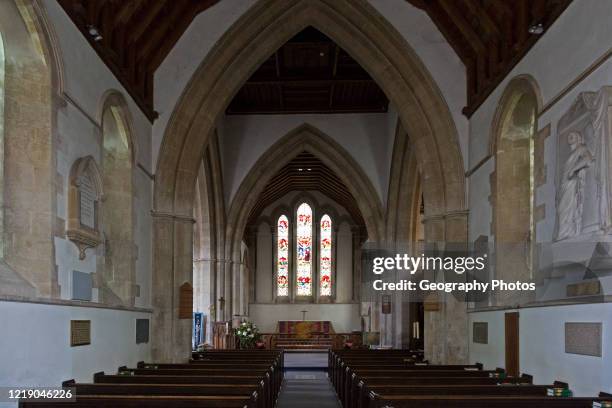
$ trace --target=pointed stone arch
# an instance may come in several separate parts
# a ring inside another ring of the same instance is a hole
[[[434,240],[464,240],[468,237],[465,211],[464,168],[455,126],[447,105],[439,89],[415,53],[397,31],[365,0],[301,0],[289,2],[282,0],[262,0],[253,5],[221,38],[196,71],[175,108],[165,132],[157,165],[154,192],[154,280],[159,282],[158,287],[166,289],[171,283],[191,279],[191,244],[192,210],[197,173],[202,154],[214,130],[218,118],[252,72],[293,35],[310,25],[332,39],[355,58],[374,78],[397,109],[401,121],[410,137],[423,173],[423,192],[426,201],[430,235]],[[190,326],[176,319],[172,312],[172,298],[176,298],[178,289],[174,287],[173,295],[153,293],[154,305],[153,332],[162,334],[153,339],[153,354],[157,360],[182,360],[188,352]],[[238,259],[233,249],[228,247],[232,259]]]
[[[298,154],[305,151],[314,155],[336,174],[347,187],[356,200],[366,225],[367,232],[370,240],[376,242],[383,239],[384,217],[382,204],[376,191],[369,178],[358,164],[344,148],[323,132],[309,124],[303,124],[289,132],[273,145],[262,155],[251,169],[241,184],[229,207],[227,223],[228,227],[228,241],[234,245],[238,243],[246,226],[251,208],[272,177]]]

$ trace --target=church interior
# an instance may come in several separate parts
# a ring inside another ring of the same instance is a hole
[[[0,0],[0,407],[280,407],[409,408],[612,407],[612,33],[610,0]]]

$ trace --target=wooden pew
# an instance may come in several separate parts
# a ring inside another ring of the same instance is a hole
[[[68,403],[70,407],[117,407],[121,408],[144,407],[166,407],[170,408],[185,407],[231,407],[254,408],[273,408],[281,385],[283,373],[283,353],[276,351],[233,351],[208,352],[195,355],[196,358],[184,364],[152,363],[139,362],[137,368],[119,367],[118,375],[106,375],[102,372],[94,374],[94,383],[77,383],[72,380],[63,383],[63,386],[72,388],[76,395],[76,402]],[[58,401],[24,401],[19,406],[26,407],[67,407],[66,402]]]
[[[122,395],[126,396],[133,395],[160,396],[241,396],[247,398],[252,397],[254,405],[259,408],[272,408],[270,401],[266,401],[263,397],[263,384],[237,384],[233,383],[224,385],[218,384],[155,384],[141,383],[129,384],[77,383],[73,380],[63,382],[62,387],[67,388],[71,388],[75,391],[77,396],[86,395]]]
[[[185,397],[169,396],[130,396],[120,395],[116,396],[110,395],[101,396],[95,395],[78,396],[74,402],[56,402],[46,401],[40,402],[28,401],[19,403],[19,408],[144,408],[202,408],[206,407],[225,408],[255,408],[254,401],[250,398],[246,398],[242,396],[189,396]]]
[[[453,395],[414,395],[390,396],[380,395],[372,393],[370,396],[370,407],[377,408],[387,407],[400,408],[520,408],[592,408],[594,401],[612,401],[599,398],[593,398],[563,397],[500,395],[495,396]]]
[[[357,385],[357,389],[350,391],[355,398],[351,398],[351,407],[369,407],[370,392],[374,392],[377,394],[397,394],[399,390],[412,386],[416,387],[427,386],[489,386],[500,386],[517,385],[521,387],[532,385],[532,377],[525,375],[516,378],[510,377],[505,379],[481,377],[445,377],[417,378],[374,377],[362,377]],[[555,383],[553,386],[567,388],[567,384],[561,383]]]

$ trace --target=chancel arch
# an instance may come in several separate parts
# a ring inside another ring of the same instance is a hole
[[[126,102],[119,93],[111,92],[104,100],[101,116],[102,130],[102,166],[104,198],[102,205],[102,231],[104,239],[104,254],[100,258],[103,282],[102,299],[106,302],[133,305],[136,297],[135,288],[135,271],[136,249],[134,241],[133,184],[134,159],[135,155],[129,115]]]
[[[530,281],[533,277],[533,264],[532,255],[535,241],[534,214],[534,139],[537,123],[537,117],[541,104],[537,85],[531,77],[521,76],[512,80],[505,90],[500,101],[493,125],[490,151],[495,159],[495,169],[492,188],[493,208],[492,231],[495,242],[495,278],[510,281]],[[515,306],[528,300],[528,297],[522,296],[517,292],[499,292],[496,301],[500,305]]]
[[[446,104],[431,77],[406,42],[384,18],[373,18],[378,12],[365,1],[329,0],[287,2],[276,0],[266,0],[253,5],[221,38],[196,72],[176,107],[163,138],[156,173],[154,197],[154,239],[185,241],[184,235],[189,235],[186,225],[192,214],[194,189],[200,155],[208,141],[218,117],[225,109],[242,84],[259,65],[293,35],[308,26],[312,26],[331,38],[354,57],[376,80],[398,111],[401,121],[410,135],[423,169],[427,221],[426,232],[429,239],[465,241],[467,234],[463,165],[454,124]],[[171,299],[153,295],[157,300],[153,331],[177,333],[188,331],[187,324],[162,313],[172,304]],[[177,262],[167,263],[154,261],[154,280],[167,281],[174,275],[174,281],[191,280],[191,268],[176,268]],[[176,338],[174,351],[164,346],[162,341],[154,340],[154,355],[158,358],[177,359],[188,351],[189,342]],[[383,237],[384,224],[380,223],[382,211],[376,213],[364,212],[369,239],[378,240]],[[236,239],[227,239],[226,253],[228,258],[239,259],[239,252]],[[225,269],[225,294],[230,295],[232,267],[227,265]],[[156,257],[173,258],[175,251],[154,251]],[[231,224],[230,235],[243,230],[240,225]],[[465,357],[462,352],[456,355],[459,361]],[[168,223],[176,224],[175,228],[168,228]]]

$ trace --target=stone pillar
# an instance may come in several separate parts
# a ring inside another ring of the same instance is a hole
[[[184,362],[189,358],[191,350],[191,333],[192,323],[191,319],[179,319],[179,287],[185,283],[192,283],[193,254],[193,225],[194,221],[191,217],[178,216],[170,214],[153,213],[153,264],[152,297],[153,312],[151,328],[152,337],[151,346],[153,360],[157,362]]]
[[[426,299],[424,336],[425,344],[425,358],[436,364],[466,364],[468,357],[468,330],[467,303],[453,295],[438,292],[436,296]],[[461,245],[467,245],[467,211],[462,211],[424,217],[425,239],[427,243],[437,243],[443,246],[450,244],[454,246]]]

